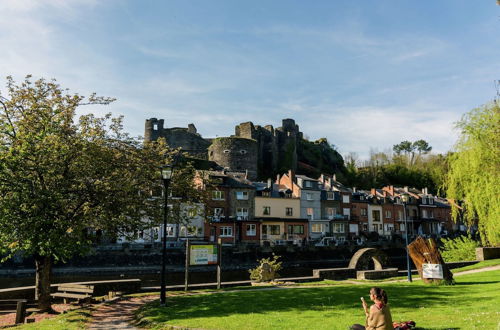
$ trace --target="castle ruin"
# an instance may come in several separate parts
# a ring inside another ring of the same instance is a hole
[[[234,136],[211,139],[204,138],[198,133],[194,124],[189,124],[187,128],[176,127],[170,128],[165,128],[163,119],[152,118],[147,120],[146,119],[144,141],[154,141],[161,137],[165,138],[168,145],[173,148],[180,148],[194,157],[213,161],[223,168],[232,171],[247,171],[249,179],[264,179],[275,176],[275,174],[297,169],[297,157],[303,135],[293,119],[283,119],[282,126],[274,129],[272,125],[261,126],[255,125],[251,122],[247,122],[236,125]]]

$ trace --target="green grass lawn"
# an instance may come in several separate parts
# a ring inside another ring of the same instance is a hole
[[[346,329],[349,324],[364,322],[364,315],[360,303],[360,296],[368,297],[369,289],[374,283],[358,285],[344,285],[323,286],[310,288],[300,287],[288,289],[264,290],[214,293],[189,296],[167,297],[167,308],[160,307],[157,301],[145,306],[138,314],[138,319],[141,325],[158,329],[171,325],[207,329]],[[419,281],[411,283],[379,283],[378,285],[387,290],[394,320],[415,320],[419,329],[497,329],[500,325],[500,271],[489,271],[475,274],[464,275],[456,278],[456,286],[437,286],[427,285]]]

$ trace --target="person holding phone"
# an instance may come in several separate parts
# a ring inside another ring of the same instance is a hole
[[[368,306],[364,298],[365,297],[361,297],[362,304],[366,317],[365,327],[359,324],[355,324],[349,328],[355,330],[393,330],[393,323],[391,314],[388,304],[388,298],[386,292],[382,289],[377,287],[373,287],[370,291],[370,299],[375,303],[368,308]]]

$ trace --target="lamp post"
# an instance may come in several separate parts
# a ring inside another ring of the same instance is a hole
[[[168,188],[172,177],[173,171],[173,165],[168,164],[161,167],[161,176],[164,186],[164,201],[163,224],[163,229],[162,252],[162,262],[161,281],[160,302],[161,306],[166,306],[166,251],[167,229],[168,205]]]
[[[407,270],[407,272],[408,282],[412,282],[412,278],[410,264],[410,260],[408,246],[409,245],[408,238],[408,225],[406,211],[406,203],[408,202],[409,198],[410,197],[406,194],[401,195],[401,197],[403,204],[404,211],[403,209],[404,216],[405,226],[406,248]]]

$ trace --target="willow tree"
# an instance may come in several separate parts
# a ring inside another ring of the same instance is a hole
[[[144,218],[161,219],[158,213],[163,200],[151,198],[150,192],[160,185],[158,168],[168,157],[168,150],[162,142],[145,145],[123,133],[121,118],[112,118],[109,114],[101,118],[89,114],[76,118],[75,110],[84,105],[106,105],[114,100],[93,95],[86,98],[63,89],[54,81],[36,80],[28,76],[18,85],[11,77],[7,77],[7,94],[0,97],[0,253],[5,259],[17,252],[34,256],[36,271],[36,297],[42,310],[51,310],[50,279],[52,266],[55,261],[64,261],[79,253],[84,252],[91,242],[93,230],[109,232],[142,230],[144,225]]]
[[[447,176],[447,197],[463,201],[463,220],[470,225],[477,224],[481,235],[482,243],[486,245],[500,245],[500,195],[498,191],[500,180],[500,108],[498,103],[492,103],[475,109],[464,115],[457,125],[460,130],[461,134],[456,146],[456,152],[450,158],[450,169]],[[453,215],[455,219],[459,217],[459,209],[453,208]]]

